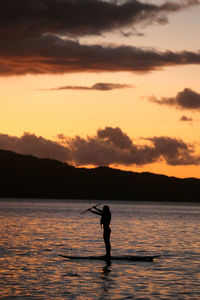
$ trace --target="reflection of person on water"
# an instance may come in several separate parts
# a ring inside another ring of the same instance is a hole
[[[109,206],[105,205],[103,208],[103,210],[101,210],[96,207],[88,210],[93,213],[101,216],[101,218],[100,223],[102,227],[103,224],[103,236],[105,244],[106,251],[106,255],[109,259],[111,251],[110,237],[111,233],[110,225],[109,227],[111,220],[111,212]]]

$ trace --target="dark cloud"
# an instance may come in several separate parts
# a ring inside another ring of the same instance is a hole
[[[68,145],[71,151],[71,157],[75,164],[80,165],[85,165],[89,164],[98,165],[109,165],[113,164],[128,165],[142,165],[149,164],[160,161],[164,161],[170,165],[191,165],[200,163],[200,157],[195,155],[192,147],[181,140],[167,137],[156,137],[148,139],[153,145],[146,145],[142,146],[134,145],[129,138],[118,129],[115,131],[114,140],[112,131],[108,132],[106,128],[104,134],[100,134],[98,133],[96,137],[88,137],[86,140],[78,136],[70,140]],[[117,130],[119,134],[117,137]]]
[[[67,161],[69,158],[69,150],[58,143],[44,138],[40,136],[41,137],[37,137],[36,135],[28,133],[24,133],[22,137],[16,137],[3,134],[0,134],[0,149],[13,151],[24,154],[29,154],[37,156],[41,158],[50,158],[63,161]]]
[[[150,99],[151,101],[161,105],[164,105],[175,106],[180,109],[195,110],[199,110],[200,108],[200,93],[198,93],[188,88],[185,88],[182,92],[176,93],[178,94],[174,97],[168,97],[170,98],[164,97],[160,99],[160,100],[153,96],[154,97],[150,97]]]
[[[186,122],[190,122],[194,120],[190,117],[184,116],[183,115],[180,119],[180,121]]]
[[[0,38],[7,39],[21,37],[39,36],[48,33],[76,36],[99,34],[106,31],[109,31],[123,27],[145,22],[147,24],[155,22],[162,24],[167,23],[167,15],[173,12],[177,12],[188,7],[199,4],[199,0],[183,0],[179,3],[166,2],[161,5],[150,4],[141,2],[136,0],[114,1],[86,0],[11,0],[0,0]]]
[[[89,87],[85,86],[63,86],[56,88],[49,89],[53,91],[64,90],[95,90],[104,91],[108,91],[116,89],[120,89],[129,88],[133,87],[133,86],[125,84],[111,83],[97,83]]]
[[[92,165],[98,166],[101,165],[123,165],[127,166],[132,165],[140,165],[151,164],[156,162],[163,161],[170,165],[200,165],[200,156],[196,155],[195,148],[191,145],[186,143],[180,139],[165,137],[155,137],[146,139],[149,143],[142,145],[134,144],[131,138],[119,128],[106,127],[106,128],[98,130],[96,135],[85,138],[78,136],[70,138],[62,134],[58,134],[58,142],[49,140],[42,137],[38,137],[34,134],[26,133],[21,137],[15,137],[3,134],[0,134],[0,149],[9,150],[24,154],[29,154],[41,157],[51,158],[77,165],[77,166]]]
[[[121,71],[144,72],[160,69],[167,66],[173,66],[191,64],[200,64],[200,52],[192,52],[186,51],[176,52],[168,51],[162,52],[151,49],[144,49],[128,46],[111,47],[96,45],[83,45],[76,41],[61,39],[55,36],[46,35],[38,38],[19,39],[15,41],[5,41],[0,44],[0,75],[27,74],[51,74],[71,72],[79,72],[92,71],[96,72],[105,71]]]
[[[175,12],[199,4],[199,0],[183,0],[179,3],[165,2],[161,5],[144,3],[137,0],[113,1],[85,0],[0,0],[0,76],[27,74],[54,74],[71,72],[106,71],[124,71],[145,72],[159,69],[166,66],[171,66],[200,63],[200,52],[171,52],[169,51],[161,52],[151,49],[142,49],[134,47],[122,46],[111,47],[100,45],[83,45],[77,41],[78,36],[99,34],[118,29],[126,35],[124,29],[128,25],[129,35],[133,26],[133,32],[136,32],[135,25],[142,23],[147,23],[158,22],[162,24],[167,21],[166,17],[168,13]]]
[[[155,151],[156,152],[163,157],[167,164],[172,165],[186,165],[199,164],[200,162],[200,157],[194,155],[194,150],[192,146],[188,144],[187,144],[180,139],[173,138],[167,137],[156,137],[149,139],[153,144]]]
[[[99,129],[97,132],[97,136],[98,138],[106,140],[112,142],[113,144],[121,149],[127,149],[133,146],[132,141],[128,136],[127,134],[122,132],[122,130],[118,127],[114,128],[110,127],[106,127],[105,129]]]

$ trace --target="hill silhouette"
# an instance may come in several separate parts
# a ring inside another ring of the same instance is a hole
[[[43,159],[28,155],[18,154],[11,151],[0,150],[0,170],[1,174],[0,187],[0,197],[40,198],[85,199],[143,200],[176,201],[195,201],[199,202],[200,180],[193,178],[182,179],[149,173],[140,173],[123,171],[106,167],[98,167],[93,169],[79,168],[74,167],[62,162],[50,159]]]

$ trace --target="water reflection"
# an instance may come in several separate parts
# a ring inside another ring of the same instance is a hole
[[[111,267],[110,269],[111,265],[111,260],[107,260],[106,263],[106,264],[103,268],[103,275],[107,276],[111,271]]]
[[[108,260],[104,266],[102,270],[101,282],[99,284],[99,298],[97,299],[111,299],[112,293],[113,288],[114,290],[114,279],[111,275],[111,261]]]

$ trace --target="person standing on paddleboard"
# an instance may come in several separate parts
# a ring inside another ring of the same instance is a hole
[[[89,209],[89,211],[93,213],[101,216],[100,223],[102,227],[103,224],[103,235],[106,251],[106,257],[109,258],[110,258],[111,248],[110,240],[111,230],[110,226],[111,218],[111,213],[110,209],[108,205],[104,205],[106,206],[103,206],[103,210],[101,210],[96,207]]]

